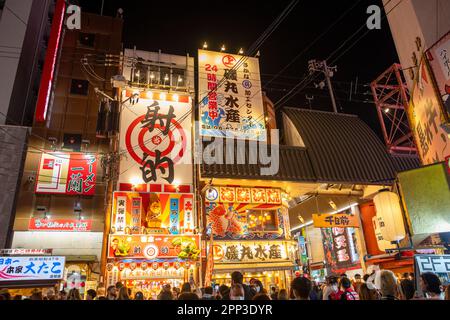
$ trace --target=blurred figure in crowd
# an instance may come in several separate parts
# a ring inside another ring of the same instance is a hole
[[[190,292],[183,292],[179,295],[178,300],[199,300],[199,298],[197,294]]]
[[[279,295],[278,291],[277,293],[277,288],[274,286],[272,286],[271,289],[271,293],[270,295],[272,300],[277,300]]]
[[[75,288],[72,288],[69,292],[67,298],[67,300],[81,300],[81,296],[79,290]]]
[[[243,285],[238,283],[236,283],[231,286],[229,296],[230,300],[245,300],[245,293]]]
[[[441,282],[438,276],[433,273],[429,272],[427,272],[420,275],[420,286],[425,296],[425,299],[430,300],[442,300],[443,298],[441,288]]]
[[[329,276],[326,281],[326,284],[323,290],[323,300],[338,300],[338,294],[339,290],[338,281],[337,277],[333,276]]]
[[[107,289],[107,300],[116,300],[117,298],[117,291],[115,286],[109,286]]]
[[[356,292],[359,292],[359,289],[362,283],[362,278],[360,274],[355,274],[353,284],[352,282],[353,288]]]
[[[141,291],[137,291],[139,292],[136,292],[134,299],[135,300],[146,300],[144,299],[144,295]]]
[[[192,289],[190,283],[186,282],[185,284],[184,282],[181,288],[181,293],[187,293],[185,292],[191,293],[192,291]]]
[[[414,298],[415,290],[414,282],[411,280],[407,278],[403,278],[400,282],[400,295],[402,300],[410,300]]]
[[[312,288],[312,284],[310,280],[305,277],[299,277],[297,278],[296,278],[292,281],[291,286],[292,292],[295,298],[295,300],[309,300],[310,295]]]
[[[289,298],[288,293],[286,289],[281,289],[278,293],[276,301],[277,300],[289,300]]]
[[[214,300],[213,293],[213,288],[211,286],[207,286],[209,287],[204,288],[204,292],[202,296],[202,300]]]
[[[89,289],[86,294],[86,300],[95,300],[95,299],[97,296],[97,292],[93,289]]]
[[[229,300],[230,290],[230,288],[224,284],[219,286],[219,290],[218,291],[220,300]]]
[[[359,300],[359,296],[357,292],[353,289],[351,281],[346,277],[342,277],[340,281],[340,290],[338,294],[339,296],[339,300]]]
[[[252,299],[254,301],[264,301],[271,300],[271,299],[268,294],[263,293],[259,293],[255,295]]]
[[[398,297],[398,291],[397,280],[393,272],[389,270],[383,270],[378,273],[378,281],[377,287],[379,288],[381,295],[381,300],[398,300],[397,295]]]

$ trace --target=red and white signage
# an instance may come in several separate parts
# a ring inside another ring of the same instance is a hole
[[[63,219],[47,219],[31,218],[29,224],[28,231],[48,231],[71,232],[88,232],[92,230],[92,220],[85,220]]]
[[[95,189],[97,174],[97,159],[95,155],[91,155],[80,153],[72,153],[55,152],[51,153],[42,153],[40,164],[36,180],[36,188],[35,192],[41,194],[55,194],[78,195],[91,196],[95,195]]]
[[[43,255],[52,255],[53,251],[53,249],[1,249],[0,251],[0,255],[18,256],[22,256],[24,255],[28,256]]]

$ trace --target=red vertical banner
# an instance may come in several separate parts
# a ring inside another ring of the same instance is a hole
[[[69,195],[83,195],[90,196],[95,195],[95,188],[97,171],[97,164],[95,156],[87,156],[79,154],[73,154],[70,158],[66,193]]]
[[[36,108],[35,117],[36,122],[43,122],[46,120],[47,112],[52,95],[51,91],[54,79],[60,43],[61,39],[64,20],[66,7],[66,3],[65,0],[57,0],[55,8],[51,30],[41,79]]]

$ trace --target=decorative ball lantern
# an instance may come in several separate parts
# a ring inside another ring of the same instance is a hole
[[[380,220],[380,230],[382,235],[385,240],[393,242],[398,242],[405,238],[406,234],[400,202],[398,195],[386,189],[387,190],[381,190],[374,198],[374,202],[376,209],[377,216]]]

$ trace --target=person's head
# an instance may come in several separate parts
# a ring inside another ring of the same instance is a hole
[[[222,298],[228,294],[230,290],[230,289],[227,285],[223,284],[219,286],[219,294],[221,298],[222,296]]]
[[[34,290],[32,293],[31,298],[31,300],[43,300],[42,291],[38,290]]]
[[[163,286],[163,290],[167,291],[171,291],[172,289],[170,284],[166,284],[164,285]]]
[[[177,298],[180,293],[181,292],[179,288],[175,287],[173,287],[172,290],[173,295],[175,299]]]
[[[188,293],[192,292],[192,289],[190,283],[186,282],[184,283],[183,284],[181,288],[181,293],[190,292]]]
[[[307,300],[308,299],[312,289],[312,284],[310,280],[304,277],[299,277],[297,278],[296,278],[292,281],[291,286],[295,299]]]
[[[426,273],[421,274],[420,278],[420,282],[422,290],[427,293],[432,294],[438,295],[441,294],[441,281],[434,273],[428,272]]]
[[[59,293],[59,300],[66,300],[67,298],[67,292],[65,290],[61,290]]]
[[[128,292],[128,288],[127,288],[123,286],[119,289],[118,297],[117,300],[130,300],[129,294]]]
[[[344,291],[350,288],[351,288],[352,285],[350,280],[346,277],[342,277],[340,281],[340,288]]]
[[[254,286],[256,293],[263,293],[264,289],[262,282],[259,280],[255,280],[254,282]]]
[[[144,300],[144,296],[142,292],[141,291],[137,291],[139,292],[136,292],[134,299],[135,300]]]
[[[206,287],[204,289],[204,294],[211,295],[213,294],[213,288],[210,286]]]
[[[359,274],[355,274],[354,278],[356,283],[360,283],[362,279],[361,275]]]
[[[115,286],[118,292],[123,286],[124,286],[122,282],[118,281],[120,282],[117,282]]]
[[[336,286],[337,288],[338,284],[338,278],[334,276],[330,276],[329,278],[328,276],[327,283],[330,286]]]
[[[273,294],[277,292],[277,288],[273,286],[271,288],[271,293]]]
[[[254,301],[264,301],[271,300],[271,298],[266,294],[263,293],[259,293],[255,295],[252,299]]]
[[[244,288],[243,288],[242,284],[236,283],[237,284],[233,284],[230,290],[230,299],[233,300],[244,300],[245,298]]]
[[[413,281],[407,278],[405,278],[401,280],[400,284],[402,299],[405,300],[411,300],[414,296],[415,292],[415,288],[414,283]]]
[[[231,274],[231,278],[232,284],[243,284],[243,275],[242,273],[238,271],[235,271]]]
[[[382,296],[396,296],[397,294],[397,280],[393,272],[389,270],[382,270],[379,275],[379,284],[378,286],[380,290]]]
[[[277,299],[280,300],[289,300],[289,298],[288,293],[286,289],[282,289],[278,292],[278,296]]]
[[[69,291],[68,295],[67,300],[81,300],[81,296],[79,290],[75,288],[73,288]]]
[[[89,289],[86,294],[86,300],[94,300],[97,296],[97,292],[93,289]]]
[[[171,291],[162,290],[160,294],[158,295],[157,299],[160,300],[174,300],[174,297]]]
[[[348,278],[346,273],[343,273],[339,276],[342,278]]]
[[[364,282],[367,282],[370,276],[369,274],[365,274],[363,278]]]
[[[402,279],[408,279],[409,277],[409,273],[406,272],[402,274]]]
[[[115,286],[109,286],[107,289],[107,297],[111,299],[112,298],[114,298],[114,300],[117,296],[117,290]]]
[[[50,300],[54,300],[55,298],[55,290],[52,288],[48,288],[50,289],[47,289],[46,293],[46,297]]]
[[[179,295],[178,300],[199,300],[199,296],[198,298],[197,294],[190,292],[183,292]]]

